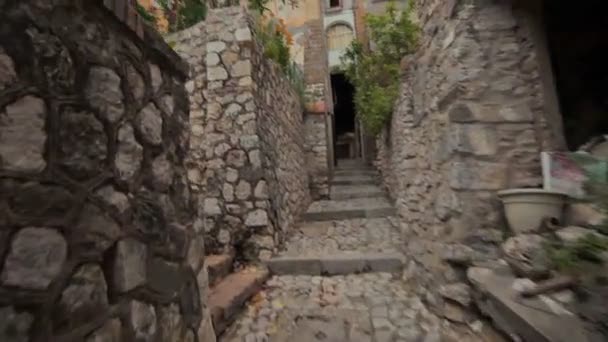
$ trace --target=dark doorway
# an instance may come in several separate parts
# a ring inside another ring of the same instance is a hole
[[[335,123],[334,124],[334,154],[336,159],[349,159],[359,157],[357,138],[357,133],[355,127],[354,90],[355,89],[342,73],[331,74],[331,79],[333,95]]]
[[[544,1],[544,15],[549,48],[554,71],[555,79],[563,120],[565,137],[569,150],[575,150],[595,136],[608,133],[608,7],[604,1],[584,0],[575,3],[564,1]]]

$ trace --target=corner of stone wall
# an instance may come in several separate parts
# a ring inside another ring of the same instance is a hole
[[[280,69],[264,57],[261,45],[255,37],[253,16],[243,7],[230,7],[209,10],[207,22],[169,38],[175,41],[175,49],[190,62],[192,73],[187,86],[191,100],[192,146],[189,161],[189,176],[199,200],[199,212],[206,235],[207,252],[236,251],[237,257],[252,260],[267,258],[274,252],[283,239],[284,231],[290,227],[307,197],[300,189],[306,189],[306,184],[299,176],[304,167],[303,158],[302,117],[298,98]]]
[[[193,221],[195,214],[191,199],[184,160],[188,150],[188,100],[181,61],[168,59],[159,49],[169,49],[160,41],[142,40],[100,2],[66,2],[60,7],[33,1],[3,3],[0,32],[0,194],[0,291],[2,299],[0,306],[0,341],[120,340],[194,341],[196,335],[213,331],[206,311],[206,285],[203,280],[203,238]]]

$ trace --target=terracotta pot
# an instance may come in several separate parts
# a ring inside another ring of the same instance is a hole
[[[566,202],[567,195],[542,189],[528,188],[530,189],[523,188],[521,189],[509,189],[497,192],[503,203],[506,217],[511,230],[516,234],[539,232],[538,231],[544,218],[554,218],[561,222],[563,212],[563,208]]]

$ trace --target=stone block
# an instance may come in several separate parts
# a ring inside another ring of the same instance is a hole
[[[370,254],[365,256],[366,260],[367,268],[370,272],[388,272],[392,273],[401,271],[403,268],[403,255],[395,253],[380,253],[376,254]]]
[[[9,342],[29,342],[29,331],[34,319],[32,315],[26,312],[16,312],[13,307],[6,306],[4,307],[0,307],[0,317],[3,317],[0,321],[0,340]]]
[[[118,121],[124,115],[124,105],[123,101],[124,97],[121,90],[121,78],[111,69],[99,66],[94,66],[89,71],[87,82],[84,89],[85,95],[90,105],[100,113],[103,118],[113,123]]]
[[[449,132],[450,140],[450,148],[457,152],[466,153],[478,156],[492,156],[496,154],[498,149],[498,142],[496,129],[492,126],[475,124],[454,124]]]
[[[149,341],[153,339],[157,331],[157,318],[155,309],[152,305],[136,300],[131,300],[128,305],[128,312],[127,323],[129,328],[133,333],[136,340]]]
[[[46,164],[44,157],[44,148],[47,137],[45,130],[46,111],[44,103],[40,98],[30,96],[26,96],[6,106],[5,113],[0,112],[0,157],[3,163],[2,167],[7,170],[26,172],[40,172],[45,168]]]
[[[147,285],[152,291],[166,299],[173,299],[178,295],[182,287],[184,279],[183,273],[180,267],[177,263],[167,261],[160,258],[155,257],[148,260],[147,271],[146,275],[147,279]]]
[[[451,162],[449,177],[451,187],[456,190],[498,190],[505,187],[507,183],[508,165],[504,164],[487,162],[473,161],[465,162]]]
[[[322,262],[317,258],[312,257],[308,258],[300,257],[302,258],[282,257],[278,258],[272,258],[265,263],[271,273],[279,275],[288,274],[315,275],[322,275]]]
[[[6,258],[0,278],[1,283],[6,286],[13,286],[24,289],[37,290],[45,290],[49,285],[59,274],[63,266],[67,256],[67,244],[62,235],[55,230],[47,228],[39,228],[29,227],[22,229],[16,233],[11,243],[9,252]]]
[[[338,256],[326,257],[320,259],[321,267],[321,274],[329,276],[334,275],[339,275],[356,273],[360,273],[365,271],[367,266],[366,259],[361,255],[357,253],[357,254],[342,255]]]
[[[121,340],[122,329],[122,325],[120,319],[112,319],[108,321],[86,338],[85,342],[116,342]]]
[[[137,127],[143,138],[147,143],[154,145],[160,145],[162,142],[162,132],[163,120],[159,110],[153,103],[150,103],[145,107],[138,113],[136,117]]]
[[[248,227],[266,227],[269,223],[268,216],[266,210],[262,209],[257,209],[248,213],[245,219],[245,225]]]
[[[120,293],[129,291],[139,286],[143,285],[146,281],[146,264],[148,253],[146,245],[134,239],[128,238],[117,242],[113,265],[113,277],[114,289]]]
[[[130,180],[139,171],[143,157],[143,147],[139,144],[135,138],[133,127],[129,124],[125,124],[118,129],[118,143],[116,156],[114,161],[114,165],[117,171],[119,179],[126,182]]]

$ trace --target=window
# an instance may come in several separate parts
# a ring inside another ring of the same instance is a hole
[[[327,34],[328,50],[341,50],[347,48],[349,44],[353,41],[354,36],[353,31],[348,25],[344,24],[338,24],[333,26],[328,29]]]
[[[340,0],[329,0],[329,8],[336,8],[341,6],[340,2],[342,1]]]

